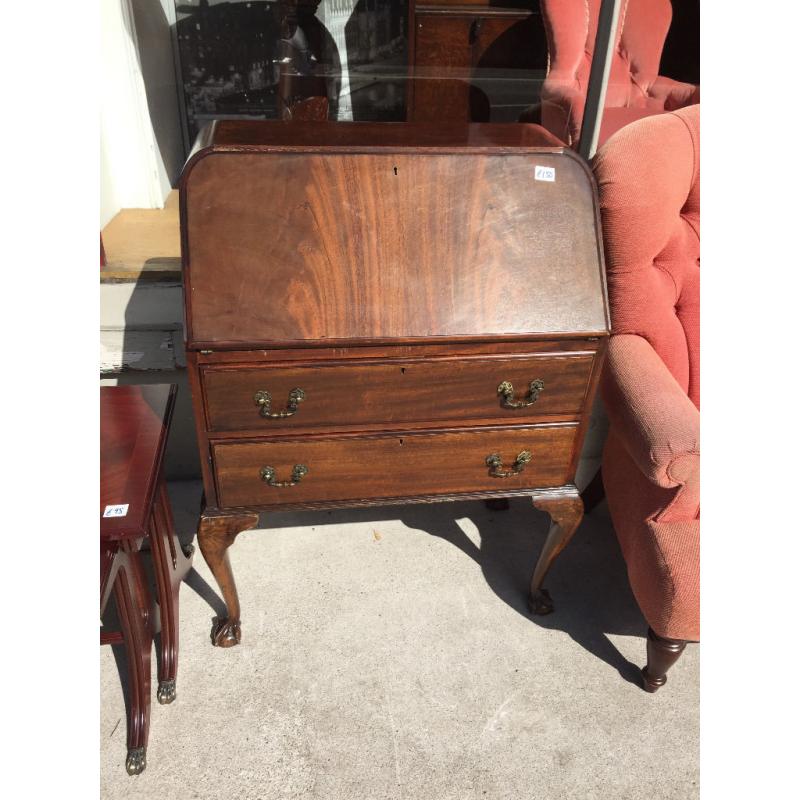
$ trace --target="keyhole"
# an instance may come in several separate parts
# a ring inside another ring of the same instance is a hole
[[[403,438],[399,439],[399,444],[401,447],[404,443],[404,440],[402,439]]]
[[[401,368],[401,374],[405,374],[405,368]]]
[[[393,168],[393,170],[395,175],[399,174],[398,173],[398,169],[395,165]]]

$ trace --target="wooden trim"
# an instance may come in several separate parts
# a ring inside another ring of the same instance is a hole
[[[201,386],[201,379],[198,366],[196,353],[189,351],[187,355],[187,369],[194,410],[195,424],[201,471],[206,501],[212,507],[217,505],[217,494],[215,477],[211,468],[211,450],[207,433],[207,425],[204,396]]]
[[[456,5],[418,5],[416,9],[416,16],[480,17],[485,18],[507,18],[526,19],[532,16],[540,16],[539,10],[521,8],[466,4]]]
[[[379,362],[388,358],[394,360],[413,359],[486,357],[495,355],[507,358],[516,356],[525,357],[533,355],[550,356],[591,355],[597,352],[603,334],[582,339],[569,340],[563,339],[513,342],[500,344],[494,340],[459,347],[446,344],[429,344],[417,343],[380,346],[363,345],[352,348],[342,347],[320,347],[309,354],[300,349],[206,350],[196,352],[198,364],[202,366],[215,364],[237,366],[250,366],[262,363],[290,362],[298,365],[330,360],[343,361],[354,359]]]
[[[528,497],[535,499],[570,497],[577,493],[577,488],[572,483],[555,487],[544,487],[535,489],[486,491],[444,495],[427,495],[357,500],[311,502],[307,503],[288,503],[277,506],[254,506],[207,509],[206,513],[230,513],[252,511],[259,513],[271,513],[301,510],[328,510],[369,507],[441,503],[485,499],[517,497]]]

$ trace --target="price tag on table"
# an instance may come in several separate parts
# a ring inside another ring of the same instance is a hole
[[[103,515],[104,518],[113,517],[123,517],[127,515],[129,504],[121,504],[117,505],[106,505]]]

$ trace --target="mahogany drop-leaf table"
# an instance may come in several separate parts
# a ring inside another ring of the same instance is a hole
[[[100,503],[100,616],[113,592],[122,631],[101,631],[101,644],[125,644],[129,678],[127,754],[126,767],[129,774],[139,774],[145,769],[150,715],[150,661],[154,632],[161,632],[161,658],[159,662],[157,700],[163,704],[171,703],[176,697],[179,620],[179,591],[181,582],[191,565],[192,549],[182,550],[174,530],[170,504],[163,475],[163,461],[177,387],[173,385],[100,387],[101,465]],[[157,593],[158,608],[155,614],[144,572],[140,550],[145,541],[149,542]]]

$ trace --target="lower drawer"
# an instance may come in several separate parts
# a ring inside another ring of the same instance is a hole
[[[254,506],[441,495],[556,486],[571,482],[570,464],[578,428],[576,424],[491,428],[459,431],[306,438],[215,444],[213,450],[220,505],[224,507]],[[502,464],[487,465],[487,457],[497,454]],[[507,478],[492,473],[513,472]],[[530,453],[530,460],[518,457],[525,452]]]

